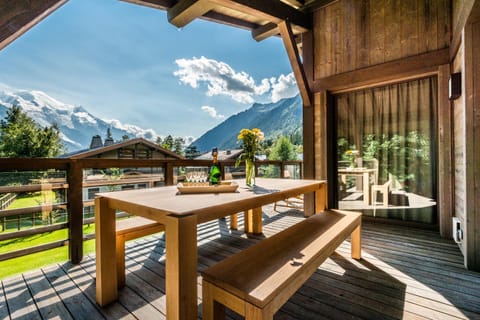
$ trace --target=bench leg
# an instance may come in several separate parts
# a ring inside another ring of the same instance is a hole
[[[221,319],[225,319],[225,307],[221,304],[214,300],[214,287],[210,283],[206,281],[202,281],[202,318],[205,320]]]
[[[234,230],[238,230],[238,214],[234,214],[230,215],[230,229]]]
[[[354,259],[361,259],[361,223],[360,223],[351,234],[351,257]]]
[[[271,312],[270,308],[267,307],[263,309],[259,308],[256,306],[249,303],[246,303],[245,310],[245,320],[273,320],[273,312]]]
[[[116,237],[116,249],[117,281],[117,286],[119,289],[124,287],[125,285],[125,237],[122,235],[120,235]]]

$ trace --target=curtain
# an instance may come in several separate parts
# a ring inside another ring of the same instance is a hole
[[[335,96],[335,100],[337,111],[337,157],[339,161],[347,160],[348,150],[355,150],[366,164],[370,160],[378,161],[378,184],[393,180],[393,188],[405,191],[422,199],[434,199],[434,177],[435,115],[435,111],[437,107],[437,77],[431,77],[398,84],[394,84],[379,88],[371,88],[358,91],[339,94]]]

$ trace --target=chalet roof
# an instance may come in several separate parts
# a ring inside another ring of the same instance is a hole
[[[180,159],[186,159],[182,156],[177,154],[154,143],[150,141],[143,138],[135,138],[124,141],[116,143],[101,147],[90,149],[85,149],[70,153],[60,156],[60,158],[79,159],[87,158],[98,155],[103,153],[138,144],[142,144],[152,150],[155,150],[168,156],[173,158]]]
[[[233,149],[231,150],[219,150],[218,153],[217,159],[221,161],[222,160],[233,160],[237,159],[240,154],[242,153],[243,149]],[[197,160],[212,160],[212,156],[210,151],[206,152],[195,158]]]

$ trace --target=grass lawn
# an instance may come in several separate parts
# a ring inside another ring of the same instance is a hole
[[[68,260],[68,245],[63,247],[57,248],[12,259],[4,261],[0,261],[0,279],[6,278],[18,274],[43,267],[55,263],[64,262]],[[84,247],[84,255],[91,253],[95,251],[95,240],[92,239],[84,242],[83,249]]]
[[[26,193],[18,196],[12,203],[7,209],[15,209],[29,207],[33,207],[41,205],[43,203],[55,203],[55,192],[51,191],[46,191],[31,193]]]
[[[16,258],[0,261],[0,279],[15,275],[26,271],[40,268],[49,264],[60,262],[68,260],[68,246],[57,248]],[[0,241],[0,253],[8,252],[22,249],[59,240],[63,240],[68,238],[68,228],[56,231],[15,239]],[[89,240],[84,242],[84,255],[94,252],[95,249],[94,240]],[[83,226],[83,233],[86,234],[93,233],[95,226],[93,224]]]

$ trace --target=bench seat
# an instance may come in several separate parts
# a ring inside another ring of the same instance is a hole
[[[225,306],[242,315],[247,319],[272,319],[274,314],[304,283],[350,234],[351,235],[352,251],[352,258],[361,259],[361,213],[336,210],[328,210],[310,217],[238,253],[223,260],[202,272],[203,280],[203,319],[223,319]]]
[[[118,288],[121,288],[125,286],[125,242],[131,240],[159,232],[164,231],[164,225],[152,220],[143,217],[135,216],[127,219],[117,220],[116,223],[116,254],[117,276],[117,280]]]

